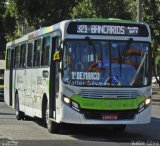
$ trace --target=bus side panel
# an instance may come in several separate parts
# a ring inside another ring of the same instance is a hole
[[[25,114],[29,116],[33,117],[33,113],[32,106],[33,99],[32,84],[32,78],[33,80],[32,73],[32,69],[26,69],[26,79],[25,84],[26,82],[25,87],[26,87],[25,100],[26,98],[25,106],[26,106],[25,110]]]
[[[26,112],[25,111],[25,68],[24,70],[18,69],[16,71],[15,77],[16,85],[15,83],[15,88],[18,92],[19,102],[20,107],[20,111]]]
[[[32,69],[32,82],[31,80],[32,84],[32,94],[33,98],[32,107],[33,111],[32,111],[34,116],[37,116],[39,112],[38,109],[39,104],[38,106],[38,100],[40,97],[39,92],[38,94],[37,83],[37,75],[38,69],[36,68],[34,69]]]
[[[48,91],[49,87],[48,88],[49,83],[48,85],[49,79],[49,68],[39,68],[37,72],[37,101],[36,103],[37,107],[36,105],[37,109],[36,116],[41,117],[42,117],[41,110],[42,112],[42,104],[43,96],[45,93],[48,99],[48,93],[49,89]],[[47,75],[48,73],[48,77]]]

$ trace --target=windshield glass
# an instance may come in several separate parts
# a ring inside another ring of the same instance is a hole
[[[126,41],[121,42],[119,41],[94,40],[66,40],[64,48],[63,65],[63,81],[68,84],[79,86],[144,86],[149,84],[148,75],[148,59],[149,43],[140,42]]]

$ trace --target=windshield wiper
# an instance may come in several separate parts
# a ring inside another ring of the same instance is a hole
[[[142,66],[144,65],[146,57],[147,57],[148,53],[147,51],[144,55],[144,56],[137,70],[137,72],[136,72],[134,77],[131,83],[129,84],[132,86],[136,86],[136,82],[140,81],[141,74],[143,71],[143,67]]]
[[[120,57],[119,57],[120,71],[120,76],[121,74],[122,66],[122,62],[123,62],[130,47],[133,41],[133,38],[129,38],[129,40],[127,42],[126,46],[123,51]]]

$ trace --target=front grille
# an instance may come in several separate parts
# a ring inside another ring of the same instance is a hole
[[[116,121],[117,120],[124,120],[133,119],[135,115],[137,112],[137,110],[129,110],[125,111],[127,110],[117,111],[103,111],[87,110],[82,110],[82,112],[85,118],[88,119],[97,119],[102,120],[102,118],[103,120],[102,115],[116,115],[117,117]]]
[[[122,89],[124,90],[120,89],[113,90],[109,89],[111,90],[103,89],[96,90],[90,89],[80,89],[78,93],[79,96],[90,98],[113,98],[111,97],[116,98],[114,97],[121,98],[134,98],[138,96],[143,95],[140,91],[136,90],[126,90]]]

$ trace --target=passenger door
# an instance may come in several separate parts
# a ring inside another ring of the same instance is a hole
[[[58,111],[56,111],[57,103],[58,105],[59,89],[59,77],[60,79],[59,72],[59,63],[54,61],[53,58],[55,51],[57,51],[58,45],[59,44],[58,41],[58,39],[59,41],[58,36],[54,37],[52,39],[52,49],[51,58],[50,73],[50,78],[49,99],[50,97],[49,102],[50,100],[49,105],[49,117],[52,118],[56,119],[56,117],[58,113]],[[55,113],[54,115],[52,114]]]

